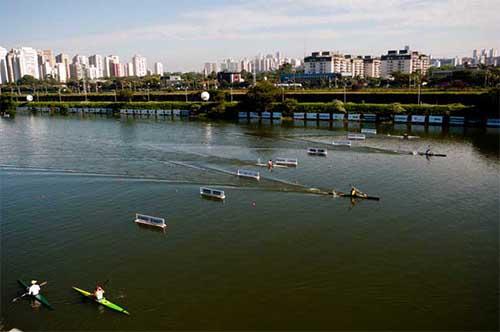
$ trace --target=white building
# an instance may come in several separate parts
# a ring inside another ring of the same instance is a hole
[[[203,73],[206,77],[207,76],[214,72],[216,73],[219,71],[217,63],[213,62],[206,62],[204,65],[203,69]]]
[[[8,76],[7,63],[6,58],[7,54],[7,50],[5,48],[1,47],[0,48],[0,84],[4,84],[9,82]]]
[[[379,78],[380,76],[380,68],[381,60],[377,58],[373,58],[369,56],[365,56],[363,60],[364,62],[364,77],[369,78]]]
[[[304,70],[305,74],[314,74],[337,73],[341,74],[343,73],[347,73],[349,68],[348,69],[347,59],[341,54],[334,52],[326,51],[321,52],[314,52],[309,56],[304,58]]]
[[[119,63],[119,57],[115,55],[104,56],[104,61],[103,66],[104,64],[103,73],[103,77],[107,77],[108,78],[113,76],[113,69],[114,65]]]
[[[66,71],[66,65],[63,63],[56,63],[54,68],[53,69],[53,78],[60,82],[60,83],[64,83],[68,81],[67,80],[68,75]]]
[[[83,55],[78,55],[78,54],[73,57],[73,61],[71,61],[75,64],[80,64],[85,66],[89,66],[89,61],[88,57]]]
[[[147,74],[147,63],[146,58],[139,55],[135,55],[132,59],[133,67],[135,76],[140,77],[146,76]]]
[[[156,62],[154,65],[154,74],[157,75],[163,76],[164,71],[163,66],[164,65],[160,62]]]
[[[84,64],[78,63],[73,63],[71,64],[70,65],[70,78],[74,80],[80,80],[84,78],[86,73]]]
[[[65,82],[69,81],[70,77],[70,66],[69,68],[70,63],[70,59],[69,55],[61,53],[56,56],[56,63],[60,63],[64,64],[65,68],[66,77]],[[62,82],[61,79],[60,81]]]
[[[403,50],[389,50],[387,54],[381,56],[381,75],[384,79],[390,77],[392,73],[399,72],[407,74],[418,72],[422,74],[427,73],[430,63],[430,57],[415,51],[411,51],[408,46]]]
[[[96,78],[99,78],[104,77],[104,60],[102,56],[97,54],[96,54],[89,57],[89,64],[90,66],[94,66],[96,69]]]
[[[13,67],[14,77],[16,81],[26,75],[30,75],[37,79],[40,79],[39,69],[38,62],[38,55],[36,50],[30,47],[21,47],[23,48],[13,50],[14,55],[13,62]]]
[[[133,64],[132,62],[128,62],[126,65],[126,68],[127,76],[135,76]]]

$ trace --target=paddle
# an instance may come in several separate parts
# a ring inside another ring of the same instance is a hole
[[[27,292],[23,293],[21,296],[15,297],[17,298],[12,299],[12,302],[15,302],[20,299],[29,294],[29,292]],[[41,287],[47,284],[48,282],[49,281],[44,281],[46,282],[42,282],[41,284],[38,285]]]

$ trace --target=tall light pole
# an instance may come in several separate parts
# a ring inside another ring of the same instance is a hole
[[[419,106],[421,103],[421,86],[423,86],[427,85],[427,82],[419,82],[418,87],[418,96],[417,101]]]
[[[148,103],[150,100],[150,83],[147,83],[147,89]]]

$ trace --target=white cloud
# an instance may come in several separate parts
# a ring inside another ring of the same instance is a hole
[[[376,40],[381,45],[387,44],[387,38],[395,48],[410,43],[422,45],[429,41],[429,47],[441,47],[436,41],[430,42],[436,34],[453,40],[463,38],[465,50],[478,46],[471,45],[473,37],[479,42],[498,39],[500,32],[500,21],[497,16],[500,11],[500,0],[417,0],[411,1],[379,0],[256,0],[251,2],[236,2],[222,6],[195,9],[179,15],[168,24],[159,24],[61,40],[55,41],[40,41],[36,43],[77,50],[83,46],[99,48],[119,48],[125,46],[137,48],[138,53],[143,51],[139,47],[145,43],[157,43],[159,48],[165,43],[174,47],[181,44],[191,43],[191,48],[199,42],[213,42],[215,47],[233,46],[237,48],[249,48],[242,43],[252,42],[256,53],[260,51],[259,46],[272,44],[276,41],[289,41],[290,45],[294,45],[299,41],[307,40],[308,44],[322,44],[324,49],[331,49],[333,44],[342,49],[358,49]],[[201,49],[199,64],[214,51],[209,49]],[[464,38],[463,31],[467,31],[468,39]],[[338,46],[340,42],[347,43],[347,45]],[[288,48],[298,50],[296,45]],[[437,53],[447,52],[444,48]],[[498,40],[496,45],[483,45],[497,47]],[[443,48],[450,43],[443,43]]]

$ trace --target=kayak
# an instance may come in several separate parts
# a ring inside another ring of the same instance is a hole
[[[428,156],[441,157],[445,157],[448,155],[444,154],[431,153],[419,152],[418,152],[418,155],[423,156]]]
[[[349,193],[335,192],[330,193],[335,196],[342,197],[356,198],[360,199],[375,200],[380,200],[380,197],[372,196],[368,196],[352,195]]]
[[[35,296],[31,295],[29,296],[35,299],[39,302],[44,305],[51,310],[53,310],[53,308],[46,298],[40,293],[39,294]],[[29,287],[30,287],[28,283],[21,280],[18,280],[18,282],[26,291],[27,292]]]
[[[75,291],[79,292],[82,295],[86,297],[90,298],[96,302],[109,308],[127,315],[131,315],[128,311],[121,307],[111,302],[106,299],[105,298],[100,301],[99,301],[94,297],[93,293],[80,289],[76,287],[72,287]]]

